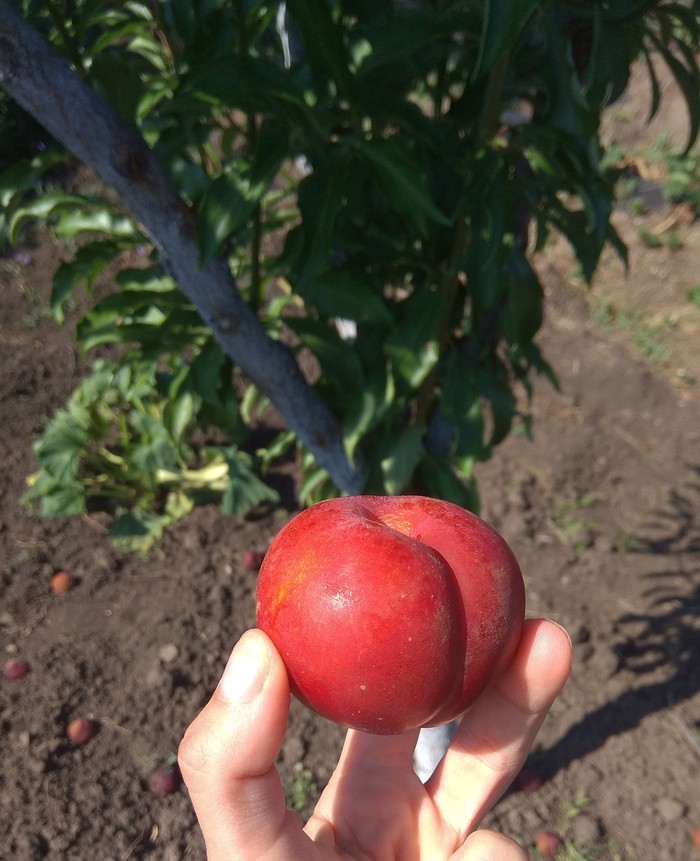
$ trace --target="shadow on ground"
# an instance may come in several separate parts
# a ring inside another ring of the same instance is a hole
[[[648,602],[648,612],[625,613],[619,617],[616,627],[618,639],[612,650],[618,659],[616,672],[629,671],[635,680],[631,688],[589,713],[567,731],[555,744],[536,755],[538,773],[545,779],[549,779],[574,761],[585,757],[602,746],[610,737],[633,730],[649,715],[684,702],[700,691],[700,662],[698,658],[700,641],[700,466],[690,466],[691,477],[682,490],[671,495],[665,508],[657,512],[646,533],[635,538],[632,552],[648,557],[652,562],[652,570],[644,576],[649,585],[643,593]],[[696,730],[682,725],[688,739],[700,751],[700,744]]]

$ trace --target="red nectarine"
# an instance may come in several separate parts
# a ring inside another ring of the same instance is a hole
[[[25,660],[17,658],[9,658],[4,665],[4,677],[9,681],[16,681],[25,677],[30,672],[30,666]]]
[[[149,789],[153,796],[157,798],[163,798],[177,791],[181,782],[180,771],[174,766],[164,766],[153,771],[149,777],[148,782]]]
[[[524,586],[519,566],[505,541],[481,519],[454,504],[419,496],[393,497],[364,496],[335,499],[319,503],[296,516],[277,534],[261,566],[257,591],[257,625],[271,637],[284,660],[294,695],[324,716],[344,725],[377,733],[396,733],[420,727],[445,723],[461,715],[512,658],[521,635],[524,613]]]
[[[99,730],[99,726],[98,722],[92,719],[84,717],[79,717],[72,720],[68,725],[66,729],[66,736],[73,745],[78,746],[84,745],[94,737]]]
[[[51,591],[55,594],[64,594],[70,591],[76,584],[76,580],[73,575],[66,571],[60,571],[53,575],[50,582]]]
[[[244,552],[242,559],[243,567],[247,570],[257,572],[260,568],[264,558],[264,552],[252,549],[249,549]]]
[[[537,832],[534,839],[535,845],[540,855],[545,858],[554,858],[558,853],[562,845],[562,841],[557,835],[550,831],[542,830]]]

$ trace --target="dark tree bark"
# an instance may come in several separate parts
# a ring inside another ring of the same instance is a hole
[[[134,125],[127,123],[99,98],[71,68],[4,0],[0,0],[0,87],[71,152],[117,191],[123,204],[153,242],[165,266],[202,317],[225,352],[270,399],[290,427],[344,493],[361,493],[364,478],[360,467],[350,464],[344,450],[339,423],[306,381],[291,350],[270,338],[239,292],[225,259],[217,259],[203,269],[199,268],[195,218]]]

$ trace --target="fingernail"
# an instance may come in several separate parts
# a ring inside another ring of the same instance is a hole
[[[235,647],[230,656],[219,685],[219,691],[227,699],[240,704],[247,704],[253,701],[261,691],[266,679],[270,665],[269,654],[266,646],[259,635],[252,631],[244,634]]]
[[[567,629],[562,625],[558,623],[554,622],[554,623],[566,636],[569,642],[570,649],[571,648],[573,648],[573,644],[571,636]]]

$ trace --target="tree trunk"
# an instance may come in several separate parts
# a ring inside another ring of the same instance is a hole
[[[0,0],[0,86],[73,154],[116,190],[124,205],[152,241],[166,267],[212,331],[223,350],[270,399],[287,423],[341,490],[350,494],[361,492],[364,478],[361,468],[349,462],[344,450],[340,424],[305,380],[291,350],[270,338],[239,292],[225,260],[218,258],[203,269],[199,268],[195,218],[133,124],[125,122],[89,88],[71,68],[4,0]]]

